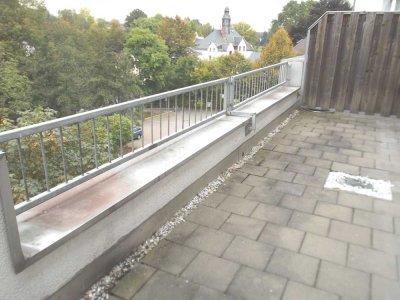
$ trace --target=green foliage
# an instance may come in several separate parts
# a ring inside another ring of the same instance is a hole
[[[185,21],[189,23],[193,31],[197,33],[198,36],[205,37],[209,35],[213,30],[213,28],[210,23],[203,24],[198,20],[197,19],[191,20],[189,18],[185,18]]]
[[[284,58],[290,57],[294,55],[293,46],[292,42],[285,28],[281,26],[272,36],[265,47],[263,48],[260,59],[256,63],[256,67],[262,67],[274,64],[280,62]]]
[[[148,29],[140,28],[133,28],[128,34],[126,39],[125,46],[127,52],[130,56],[142,82],[143,89],[149,92],[152,91],[160,91],[165,85],[165,79],[170,62],[170,59],[168,55],[168,48],[165,43],[164,40],[157,35],[153,33]]]
[[[246,41],[250,43],[254,48],[258,47],[260,43],[257,33],[250,25],[244,22],[240,22],[238,23],[233,25],[235,30],[246,39]]]
[[[17,63],[15,59],[5,60],[4,55],[3,58],[0,51],[0,123],[3,118],[10,119],[15,118],[15,112],[18,110],[24,110],[29,109],[31,101],[31,90],[30,92],[31,83],[27,76],[19,71]]]
[[[181,18],[177,16],[174,18],[165,17],[161,22],[158,31],[159,36],[163,39],[168,47],[168,53],[173,63],[179,58],[187,54],[188,52],[188,48],[194,46],[195,37],[195,33],[192,29],[187,21],[181,19]]]
[[[147,18],[147,16],[143,11],[139,9],[134,9],[136,10],[131,11],[129,15],[125,18],[125,22],[124,24],[125,28],[130,28],[133,22],[138,19],[141,18]]]
[[[203,82],[234,75],[245,72],[251,70],[251,62],[238,52],[234,52],[233,54],[225,56],[221,56],[210,60],[205,60],[199,61],[192,74],[193,80],[198,83]]]
[[[150,30],[152,33],[157,34],[161,23],[164,17],[162,15],[158,14],[152,17],[142,17],[135,20],[131,23],[130,28],[142,28]]]
[[[179,57],[175,63],[171,64],[167,78],[166,87],[167,90],[170,90],[183,87],[192,85],[192,84],[196,83],[191,76],[193,73],[198,63],[198,59],[197,56],[189,54],[184,56]]]
[[[272,25],[269,34],[269,38],[282,26],[286,28],[286,30],[290,32],[303,24],[304,20],[307,20],[309,16],[311,8],[317,3],[313,0],[309,0],[300,2],[293,0],[287,3],[283,8],[282,12],[278,14],[278,18],[272,21]],[[291,36],[294,41],[298,41],[298,37],[294,38],[295,37]]]
[[[327,11],[347,11],[351,10],[351,6],[347,0],[324,0],[316,1],[310,0],[299,2],[292,0],[285,5],[282,11],[278,16],[278,19],[272,21],[271,29],[269,33],[270,38],[278,29],[281,26],[285,27],[292,39],[294,43],[306,37],[308,28],[321,16]]]

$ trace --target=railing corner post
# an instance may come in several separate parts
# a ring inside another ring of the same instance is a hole
[[[225,83],[224,88],[224,108],[226,112],[227,115],[230,115],[233,108],[234,96],[234,81],[233,77],[229,77]]]
[[[15,271],[18,272],[22,270],[25,263],[25,259],[21,247],[20,239],[14,206],[11,186],[6,158],[6,154],[0,150],[0,212],[3,216],[4,224],[0,223],[0,226],[5,226],[5,230],[7,237],[10,254],[14,267]]]

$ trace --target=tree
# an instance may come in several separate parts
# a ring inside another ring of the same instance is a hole
[[[177,16],[174,18],[166,17],[161,21],[160,26],[158,30],[158,34],[163,38],[165,42],[168,47],[168,52],[172,62],[176,62],[178,58],[183,56],[188,53],[188,49],[194,45],[195,39],[195,33],[190,26],[188,22],[181,19],[181,18]]]
[[[134,28],[128,33],[125,44],[125,48],[132,60],[135,68],[142,82],[142,87],[147,93],[160,91],[164,88],[167,72],[170,62],[168,54],[168,48],[162,38],[152,32],[148,29],[140,28]]]
[[[168,73],[166,87],[169,91],[170,90],[183,87],[192,85],[192,84],[196,83],[191,76],[198,62],[198,57],[192,54],[190,54],[183,56],[179,57],[175,63],[170,65],[170,69]]]
[[[210,60],[200,60],[194,69],[192,77],[195,82],[199,83],[221,78],[235,75],[241,73],[249,71],[252,69],[251,62],[247,59],[239,52],[235,52],[230,55],[221,56]]]
[[[284,58],[290,57],[294,55],[293,46],[292,42],[285,28],[281,26],[272,36],[265,47],[263,48],[260,59],[256,63],[256,67],[261,67],[277,63],[281,61]]]
[[[189,18],[185,18],[185,22],[186,20],[190,25],[192,29],[198,36],[205,37],[209,35],[213,30],[213,28],[209,23],[203,24],[198,20],[197,19],[191,20]]]
[[[7,61],[1,55],[1,48],[0,50],[0,124],[3,124],[2,119],[15,119],[17,110],[26,110],[30,108],[31,102],[31,82],[25,74],[21,74],[18,68],[16,60],[14,59]]]
[[[347,11],[351,10],[351,6],[347,0],[325,0],[315,1],[309,0],[299,3],[296,1],[292,0],[285,5],[277,20],[272,21],[272,26],[268,36],[271,36],[281,25],[286,28],[294,43],[306,37],[308,29],[311,25],[327,11]]]
[[[130,28],[144,28],[150,30],[152,33],[157,34],[160,26],[160,24],[164,18],[162,15],[158,14],[152,17],[142,17],[137,19],[132,22]]]
[[[309,0],[300,2],[293,0],[287,3],[283,8],[282,12],[278,14],[278,18],[272,21],[272,25],[270,30],[268,34],[270,38],[281,26],[285,27],[289,33],[293,30],[291,29],[298,27],[300,23],[304,23],[304,20],[307,20],[310,13],[311,8],[317,3],[313,0]],[[294,42],[298,41],[298,37],[296,35],[296,39],[291,35]]]
[[[127,29],[131,27],[132,23],[136,20],[140,18],[147,18],[147,16],[143,11],[139,9],[136,9],[130,12],[130,13],[125,19],[124,27]]]
[[[250,25],[244,22],[240,22],[238,23],[233,25],[235,30],[241,35],[245,38],[246,41],[250,43],[253,47],[258,47],[260,43],[257,33]]]

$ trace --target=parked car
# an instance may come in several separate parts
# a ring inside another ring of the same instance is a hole
[[[141,138],[143,134],[142,128],[140,127],[133,127],[133,138],[134,140],[141,139]]]

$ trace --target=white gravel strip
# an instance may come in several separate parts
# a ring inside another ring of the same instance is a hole
[[[175,226],[185,221],[185,217],[192,213],[193,210],[202,202],[219,188],[235,171],[239,169],[247,162],[252,159],[255,154],[270,141],[270,139],[278,133],[294,118],[300,113],[296,110],[291,114],[271,132],[255,146],[239,161],[230,167],[204,188],[184,207],[175,213],[175,215],[147,240],[136,249],[131,254],[112,269],[109,274],[105,276],[92,286],[85,294],[82,299],[100,299],[98,300],[108,299],[108,291],[113,288],[119,279],[132,270],[136,263],[138,262],[162,240],[170,233],[172,232]]]

